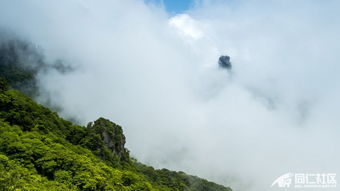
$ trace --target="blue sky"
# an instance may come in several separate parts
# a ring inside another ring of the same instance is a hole
[[[168,12],[173,14],[181,13],[188,9],[193,3],[194,0],[146,0],[146,2],[150,2],[163,3],[165,7]]]
[[[165,6],[168,12],[173,13],[179,13],[184,11],[188,9],[191,5],[193,0],[163,0]]]

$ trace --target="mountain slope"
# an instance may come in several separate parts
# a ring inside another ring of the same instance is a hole
[[[129,156],[129,151],[124,147],[125,137],[120,126],[104,118],[99,119],[85,127],[74,124],[59,117],[58,114],[36,103],[29,97],[9,87],[6,80],[0,78],[0,190],[101,190],[151,190],[218,191],[231,191],[231,189],[216,184],[181,172],[175,172],[164,169],[157,170],[137,162]]]

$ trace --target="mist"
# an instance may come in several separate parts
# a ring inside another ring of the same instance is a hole
[[[338,22],[340,3],[334,0],[321,1],[311,0],[292,1],[235,0],[201,0],[184,13],[170,16],[160,4],[138,0],[69,0],[49,1],[35,0],[25,1],[15,0],[0,2],[0,27],[35,44],[42,49],[48,64],[58,59],[64,60],[75,70],[65,74],[52,70],[38,74],[39,87],[46,93],[37,98],[42,104],[47,98],[61,109],[60,115],[76,119],[83,125],[100,117],[108,118],[123,127],[127,140],[127,146],[133,156],[142,162],[158,168],[167,168],[197,175],[230,187],[237,191],[273,190],[270,186],[276,178],[288,172],[317,173],[340,173],[340,156],[337,150],[340,146],[339,131],[340,85],[339,87],[340,57],[340,23]],[[218,67],[218,58],[222,55],[230,55],[233,68],[230,72]]]

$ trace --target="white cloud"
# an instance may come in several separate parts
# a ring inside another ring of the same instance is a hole
[[[199,23],[186,14],[180,14],[170,18],[169,22],[170,26],[174,27],[180,34],[186,36],[186,37],[190,37],[194,39],[199,39],[203,37],[204,37],[204,32],[200,28]]]
[[[123,126],[127,136],[128,146],[137,158],[152,165],[187,171],[232,186],[238,190],[268,190],[271,183],[278,175],[291,171],[304,172],[316,171],[339,172],[339,155],[336,149],[340,146],[338,110],[340,105],[339,75],[340,24],[334,18],[338,17],[339,5],[338,1],[274,1],[246,0],[227,3],[231,1],[208,1],[183,15],[179,15],[169,19],[164,11],[155,7],[151,8],[136,0],[112,1],[82,1],[62,0],[57,2],[32,0],[26,2],[13,0],[0,2],[0,25],[11,29],[43,47],[49,59],[62,57],[75,63],[79,68],[75,74],[64,76],[53,74],[41,77],[43,87],[54,95],[54,101],[64,108],[63,115],[77,115],[84,123],[102,116],[109,118]],[[217,59],[222,54],[230,54],[233,65],[232,74],[217,68]]]

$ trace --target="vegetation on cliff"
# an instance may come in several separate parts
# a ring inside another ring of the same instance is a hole
[[[183,172],[176,172],[165,169],[158,170],[140,163],[135,159],[131,158],[129,152],[125,147],[125,138],[122,127],[104,118],[100,118],[84,127],[73,123],[62,118],[55,112],[37,103],[32,99],[40,93],[37,78],[38,73],[52,68],[57,71],[63,73],[71,71],[71,67],[65,65],[60,60],[53,64],[46,64],[43,56],[34,45],[17,39],[13,39],[5,41],[0,41],[0,191],[25,190],[47,191],[62,190],[81,190],[90,191],[101,190],[138,191],[142,190],[149,191],[157,190],[172,191],[231,191],[231,189],[194,176],[188,175]]]
[[[122,190],[137,191],[141,190],[202,191],[228,191],[232,189],[180,172],[170,171],[166,169],[158,170],[140,163],[130,157],[129,152],[125,147],[125,137],[120,126],[104,118],[100,118],[86,127],[77,125],[63,119],[49,109],[37,103],[29,97],[10,87],[4,79],[0,78],[0,190],[50,190]]]

